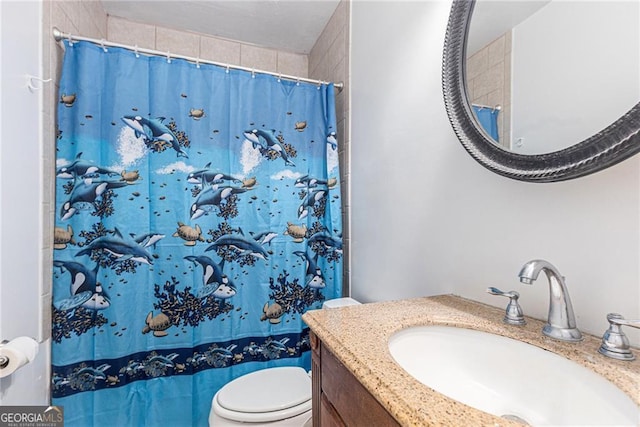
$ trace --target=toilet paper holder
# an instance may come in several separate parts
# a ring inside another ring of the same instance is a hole
[[[8,356],[2,355],[0,355],[0,369],[1,369],[5,368],[8,364],[10,360]],[[2,340],[1,342],[0,340],[0,347],[8,343],[10,341],[6,340]]]
[[[8,341],[4,340],[0,342],[0,378],[7,377],[25,365],[32,362],[35,358],[39,349],[39,343],[33,338],[25,336],[20,336]]]

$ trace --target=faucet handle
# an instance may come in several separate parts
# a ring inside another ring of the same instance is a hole
[[[520,295],[517,291],[513,291],[505,292],[498,289],[494,287],[488,287],[486,291],[488,293],[495,295],[508,297],[510,299],[505,311],[505,315],[503,321],[508,324],[517,325],[522,325],[526,324],[522,309],[518,303],[518,299]]]
[[[620,360],[631,361],[635,359],[635,357],[631,351],[629,341],[627,337],[622,330],[620,326],[630,326],[636,328],[640,328],[640,320],[626,320],[622,315],[615,313],[608,313],[607,318],[609,323],[609,327],[602,337],[602,342],[598,351],[605,356]]]

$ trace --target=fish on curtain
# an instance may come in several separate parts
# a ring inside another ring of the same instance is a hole
[[[66,425],[205,425],[213,394],[228,381],[247,372],[272,366],[295,365],[310,369],[309,331],[300,318],[306,310],[319,308],[324,300],[342,296],[342,242],[341,205],[333,86],[284,81],[271,76],[138,54],[122,48],[105,49],[89,42],[65,42],[65,56],[61,78],[57,128],[56,213],[54,236],[52,342],[52,395],[54,404],[65,406]]]

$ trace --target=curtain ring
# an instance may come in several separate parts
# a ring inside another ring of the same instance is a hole
[[[296,86],[299,86],[300,84],[300,78],[297,78],[296,82]]]
[[[109,51],[108,50],[105,46],[105,40],[103,39],[102,38],[100,43],[102,48],[105,53]]]
[[[196,66],[199,70],[200,66],[200,61],[199,57],[197,58],[196,59]]]
[[[74,43],[72,40],[72,36],[70,32],[68,35],[68,43],[70,47],[73,47]]]
[[[282,74],[280,73],[277,78],[277,82],[279,83],[281,82]]]
[[[171,61],[170,52],[169,50],[167,53],[167,63],[169,63],[170,65]]]
[[[255,70],[256,69],[252,69],[251,73],[252,77],[253,78],[255,78],[256,77]]]
[[[136,44],[134,48],[134,50],[136,58],[139,58],[140,56],[140,55],[138,51],[138,45]]]
[[[229,74],[230,70],[230,66],[228,63],[226,66],[226,71],[225,69],[226,74]]]

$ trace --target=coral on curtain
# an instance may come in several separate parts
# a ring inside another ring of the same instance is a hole
[[[66,42],[58,108],[55,243],[53,274],[52,388],[53,403],[65,406],[66,425],[171,426],[206,425],[212,396],[225,383],[242,374],[259,369],[283,365],[310,366],[308,330],[300,318],[304,310],[318,308],[324,300],[341,296],[342,267],[341,206],[333,85],[318,85],[281,80],[275,77],[163,57],[144,56],[122,48],[104,48],[90,42]],[[264,384],[265,394],[279,384]]]

